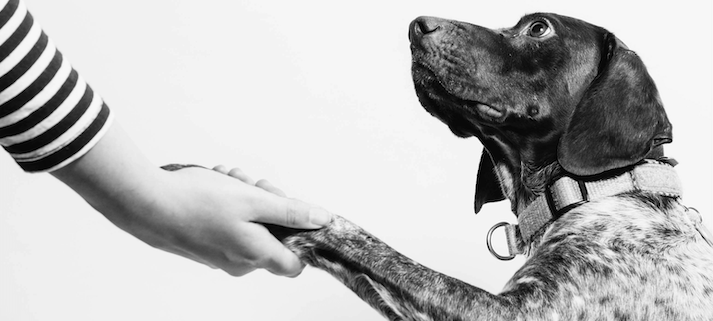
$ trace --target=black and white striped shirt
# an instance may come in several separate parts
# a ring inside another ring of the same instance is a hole
[[[0,84],[0,144],[26,172],[39,172],[56,170],[84,155],[101,137],[111,124],[111,115],[109,109],[103,101],[85,82],[63,57],[32,17],[21,0],[0,0]]]

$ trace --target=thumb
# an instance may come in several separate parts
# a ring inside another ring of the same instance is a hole
[[[309,204],[299,200],[282,197],[264,191],[260,191],[256,204],[254,222],[273,224],[287,227],[303,229],[315,229],[323,227],[329,224],[332,220],[332,214],[323,208]]]

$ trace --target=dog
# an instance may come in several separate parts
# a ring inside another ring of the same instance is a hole
[[[477,214],[486,203],[508,199],[519,224],[497,224],[506,230],[510,254],[491,253],[504,260],[519,254],[528,255],[528,260],[497,295],[429,269],[404,256],[359,227],[338,215],[328,227],[310,232],[268,225],[271,232],[308,264],[329,272],[390,320],[713,320],[713,238],[702,224],[700,214],[682,203],[680,184],[673,168],[675,161],[664,156],[663,145],[672,141],[672,128],[653,82],[640,58],[613,34],[598,26],[557,14],[539,13],[524,16],[513,28],[493,30],[462,22],[420,16],[410,24],[409,36],[413,60],[412,73],[417,95],[424,109],[447,125],[457,137],[477,137],[484,146],[476,182],[474,209]]]

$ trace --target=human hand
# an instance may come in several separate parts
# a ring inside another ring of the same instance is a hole
[[[283,197],[284,193],[278,192],[264,181],[253,183],[251,179],[237,170],[228,171],[219,167],[214,171],[196,167],[170,171],[163,170],[153,165],[133,143],[116,122],[98,143],[85,155],[51,174],[74,190],[115,225],[154,247],[186,257],[213,267],[222,269],[233,276],[241,276],[261,267],[277,275],[297,276],[304,266],[295,255],[282,245],[260,222],[305,229],[319,228],[331,222],[333,216],[323,209],[300,201]]]
[[[266,228],[258,223],[267,223],[296,228],[309,229],[322,227],[331,221],[331,214],[320,208],[297,200],[285,198],[285,194],[265,180],[255,181],[237,168],[229,170],[223,166],[215,166],[215,173],[201,168],[185,168],[171,173],[177,181],[174,185],[176,194],[182,197],[173,198],[180,203],[169,217],[158,222],[156,228],[147,228],[148,233],[135,235],[153,246],[194,260],[215,268],[220,268],[232,275],[239,276],[246,274],[256,269],[263,268],[277,275],[292,276],[298,275],[304,267],[303,263],[268,232]],[[229,176],[238,180],[231,180],[216,173]]]

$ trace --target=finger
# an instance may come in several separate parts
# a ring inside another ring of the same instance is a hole
[[[241,170],[242,169],[236,168],[232,168],[228,173],[228,175],[234,178],[236,178],[245,183],[251,185],[255,185],[255,181]]]
[[[271,183],[265,179],[261,179],[255,183],[255,186],[267,191],[271,193],[282,197],[286,197],[286,194],[280,189],[276,187]]]
[[[228,169],[227,167],[221,164],[222,165],[218,165],[214,167],[213,166],[213,170],[222,174],[227,175],[229,170]]]
[[[241,266],[239,267],[229,267],[223,268],[224,271],[230,275],[236,277],[240,277],[245,275],[256,270],[256,268],[250,267]]]
[[[329,224],[332,220],[332,214],[320,207],[311,205],[301,201],[282,197],[262,191],[262,193],[258,193],[253,203],[255,207],[254,216],[252,220],[257,222],[274,224],[287,227],[307,229],[321,228]]]
[[[288,249],[283,247],[282,254],[271,257],[271,259],[266,262],[265,269],[272,273],[276,275],[284,276],[293,278],[299,276],[302,272],[306,265],[292,252]]]
[[[255,234],[262,240],[260,245],[261,257],[257,260],[256,265],[259,268],[263,268],[276,275],[292,277],[295,277],[301,273],[305,266],[303,262],[292,252],[288,249],[280,242],[263,226],[255,224]]]

